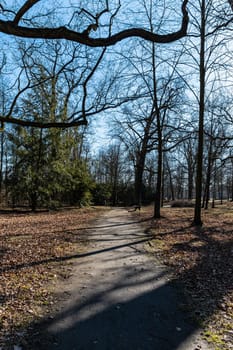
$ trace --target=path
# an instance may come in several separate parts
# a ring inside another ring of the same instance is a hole
[[[197,331],[188,318],[181,310],[180,305],[183,301],[181,296],[169,281],[166,268],[160,264],[152,257],[144,253],[143,246],[149,238],[143,231],[142,227],[135,221],[125,209],[115,209],[104,214],[95,222],[96,226],[90,230],[90,244],[88,248],[90,253],[75,260],[73,274],[66,285],[61,285],[61,292],[68,296],[64,302],[60,311],[47,327],[48,332],[55,337],[56,341],[49,348],[49,350],[157,350],[204,350],[208,349],[198,336]]]

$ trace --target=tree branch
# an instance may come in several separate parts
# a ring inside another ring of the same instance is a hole
[[[181,28],[177,31],[167,34],[162,35],[153,33],[147,30],[140,28],[133,28],[124,30],[105,38],[92,38],[84,33],[76,32],[65,27],[51,28],[31,28],[20,26],[19,27],[18,22],[24,13],[40,0],[28,0],[22,8],[18,12],[15,17],[14,21],[6,21],[0,20],[0,31],[9,35],[14,35],[19,37],[49,39],[64,39],[86,45],[92,47],[104,47],[113,45],[127,38],[134,37],[138,37],[152,42],[163,43],[169,43],[177,40],[185,36],[186,36],[189,19],[187,8],[188,0],[184,0],[181,8],[183,17],[182,19]]]
[[[17,13],[13,21],[14,24],[17,25],[18,25],[18,24],[20,20],[27,11],[31,8],[38,2],[41,0],[27,0],[26,2],[20,9]]]
[[[11,117],[8,118],[3,116],[0,116],[0,120],[1,124],[7,123],[14,124],[26,127],[35,127],[44,129],[53,128],[68,128],[75,127],[83,125],[87,125],[87,121],[84,119],[75,120],[70,122],[55,122],[45,123],[41,122],[29,121],[19,119]]]
[[[106,51],[106,46],[102,51],[95,65],[89,74],[84,82],[83,87],[83,92],[82,109],[82,115],[85,120],[86,118],[86,108],[87,90],[87,85],[89,81],[92,77],[97,69]]]

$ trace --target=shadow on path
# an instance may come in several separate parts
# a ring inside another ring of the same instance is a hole
[[[69,284],[61,288],[60,297],[64,298],[64,292],[66,292],[66,299],[60,311],[56,312],[54,318],[44,319],[32,329],[28,350],[143,350],[201,350],[209,349],[198,335],[199,329],[191,320],[190,315],[182,310],[186,300],[177,286],[177,281],[170,281],[167,269],[154,259],[143,252],[143,244],[152,238],[147,236],[141,240],[136,238],[142,234],[142,228],[136,223],[123,229],[120,221],[125,219],[124,213],[120,212],[123,216],[103,217],[101,223],[106,222],[106,225],[98,224],[100,242],[97,243],[99,248],[81,255],[73,256],[76,271]],[[123,243],[118,245],[111,245],[110,238],[118,234],[122,236]],[[92,234],[98,238],[98,233],[95,228]],[[106,241],[100,239],[109,236]],[[35,329],[39,333],[35,337]]]
[[[126,247],[132,247],[150,241],[152,238],[152,236],[148,236],[145,238],[140,240],[132,241],[127,243],[114,246],[103,249],[91,251],[90,252],[71,255],[66,256],[62,257],[57,257],[50,259],[46,259],[29,263],[14,265],[1,268],[0,266],[0,272],[7,272],[13,270],[19,270],[23,268],[27,268],[44,264],[58,262],[67,261],[75,259],[79,259],[90,256],[95,255],[101,254],[106,252],[115,250],[120,249]]]
[[[82,309],[87,309],[87,315],[89,307],[92,303],[97,304],[103,296],[99,295],[89,301],[79,310],[74,306],[66,312],[59,315],[55,322],[62,319],[62,324],[56,331],[51,330],[50,332],[53,336],[53,344],[48,347],[52,350],[85,350],[92,349],[105,350],[109,349],[118,350],[168,350],[183,349],[181,350],[193,349],[198,348],[198,341],[192,338],[196,331],[196,327],[190,320],[177,306],[178,297],[172,285],[168,283],[146,293],[144,293],[139,296],[128,301],[111,305],[105,309],[81,320],[76,320],[77,314],[82,313]],[[39,349],[48,349],[47,344],[40,343]]]

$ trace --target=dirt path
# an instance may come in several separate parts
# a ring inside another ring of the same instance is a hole
[[[199,338],[197,329],[191,323],[187,315],[182,312],[180,306],[183,301],[181,296],[169,280],[169,276],[165,267],[156,262],[154,258],[144,253],[143,246],[149,238],[143,231],[142,227],[135,221],[125,209],[115,209],[104,214],[95,222],[96,226],[90,230],[90,244],[87,253],[75,260],[73,275],[66,284],[60,286],[61,295],[64,291],[67,296],[55,318],[47,326],[47,331],[56,340],[46,349],[53,350],[145,350],[195,350],[208,348]]]

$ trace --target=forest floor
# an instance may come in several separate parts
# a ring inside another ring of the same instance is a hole
[[[69,278],[72,268],[70,258],[74,255],[82,253],[86,248],[87,242],[85,236],[76,234],[79,230],[83,230],[101,213],[103,209],[90,208],[84,209],[70,209],[47,212],[49,211],[43,211],[34,213],[24,210],[10,210],[5,209],[0,211],[0,350],[11,349],[17,349],[16,344],[24,344],[24,339],[26,335],[25,331],[32,322],[39,320],[47,314],[49,315],[55,302],[54,291],[59,280],[61,279],[65,280]]]
[[[42,348],[40,329],[46,325],[54,336],[52,342],[55,350],[60,348],[55,338],[61,333],[66,342],[74,328],[68,322],[79,324],[86,338],[92,326],[102,335],[109,333],[108,324],[110,319],[116,332],[125,325],[125,333],[129,320],[132,325],[122,337],[120,341],[124,342],[129,335],[137,341],[137,346],[132,347],[128,342],[127,349],[151,349],[149,344],[154,344],[156,332],[150,327],[145,338],[141,334],[145,320],[136,323],[135,316],[138,320],[145,313],[141,309],[146,301],[153,320],[147,315],[150,323],[157,320],[161,341],[165,338],[163,331],[170,335],[170,342],[178,342],[173,346],[164,344],[160,349],[188,349],[187,344],[191,344],[190,350],[208,348],[196,334],[200,330],[190,323],[192,318],[204,330],[201,335],[214,345],[214,349],[233,349],[233,331],[232,327],[233,311],[232,289],[233,283],[232,271],[233,249],[233,206],[228,204],[204,212],[204,226],[198,230],[191,226],[193,210],[189,208],[162,208],[162,220],[152,220],[152,207],[143,208],[140,215],[120,209],[105,212],[94,209],[68,210],[48,213],[0,213],[0,224],[0,350],[27,349],[34,350]],[[84,346],[76,349],[107,349],[103,341],[93,337],[91,347]],[[186,298],[177,295],[173,286],[177,286],[186,294]],[[81,310],[82,321],[76,318],[72,302],[75,302],[75,310]],[[174,323],[166,312],[169,307]],[[109,285],[109,275],[113,276],[113,284]],[[155,299],[161,301],[156,305],[152,304]],[[53,349],[52,345],[48,347],[45,339],[45,348]],[[61,319],[61,315],[65,316],[65,324]],[[69,332],[61,332],[64,326]],[[142,348],[141,341],[148,346]],[[119,349],[124,349],[124,343]],[[110,348],[115,350],[117,346]]]
[[[233,202],[226,202],[223,204],[217,203],[216,207],[207,210],[203,210],[203,218],[204,226],[198,228],[192,227],[193,213],[193,208],[162,208],[161,212],[162,216],[160,220],[152,220],[150,226],[146,226],[149,233],[154,237],[147,245],[147,250],[157,257],[167,266],[171,267],[174,278],[183,283],[184,294],[186,294],[188,302],[184,305],[184,309],[189,310],[200,325],[204,330],[203,335],[209,342],[213,344],[215,350],[233,349]],[[142,210],[141,216],[142,220],[148,219],[152,217],[153,211],[153,207],[147,207]]]

